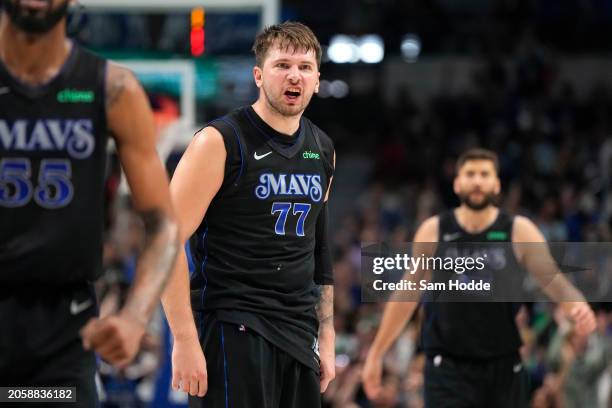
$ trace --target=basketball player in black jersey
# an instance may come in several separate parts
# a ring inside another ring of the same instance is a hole
[[[173,358],[173,386],[190,393],[190,407],[248,407],[283,408],[320,406],[320,395],[335,376],[333,314],[333,279],[326,233],[326,203],[333,171],[334,151],[330,138],[302,115],[319,84],[320,46],[312,31],[303,24],[288,22],[269,27],[257,36],[253,47],[257,62],[252,73],[261,94],[256,102],[211,122],[197,134],[180,161],[171,183],[171,192],[181,224],[182,239],[189,240],[187,249],[193,265],[189,284],[186,258],[182,256],[162,299],[174,338]]]
[[[76,386],[76,403],[66,405],[91,408],[97,405],[95,386],[95,352],[118,367],[125,366],[135,355],[146,326],[172,267],[178,247],[178,227],[173,219],[166,173],[156,153],[154,122],[146,95],[133,75],[125,69],[97,57],[79,47],[65,36],[68,0],[3,0],[0,21],[0,329],[0,386]],[[146,238],[133,287],[125,305],[117,314],[98,319],[96,301],[91,284],[100,274],[102,264],[104,185],[107,139],[108,132],[113,137],[132,192],[134,206],[142,213]]]
[[[505,302],[452,302],[435,301],[424,303],[424,320],[421,331],[421,345],[426,355],[425,378],[425,407],[484,407],[509,408],[526,407],[528,402],[526,377],[518,352],[521,342],[515,321],[518,304]],[[435,251],[428,245],[416,243],[489,243],[486,247],[489,252],[496,242],[502,242],[495,250],[504,258],[504,267],[494,272],[508,284],[518,273],[521,265],[540,282],[541,272],[534,263],[534,259],[540,256],[542,246],[532,243],[545,243],[545,239],[535,225],[525,217],[510,215],[492,204],[500,191],[500,181],[498,177],[498,160],[495,153],[482,149],[470,149],[458,159],[454,190],[461,200],[461,205],[452,211],[427,219],[418,229],[414,238],[415,245],[437,256],[444,256],[441,252],[444,245],[438,244]],[[364,388],[369,398],[376,398],[381,388],[382,359],[416,309],[418,302],[389,302],[386,306],[378,333],[369,351],[362,374]],[[548,296],[557,301],[573,322],[577,334],[587,335],[595,329],[594,313],[585,301],[559,301],[565,299],[579,300],[584,298],[558,272],[554,281],[543,289]],[[533,244],[511,246],[508,242]],[[559,293],[572,294],[568,297],[558,296]]]

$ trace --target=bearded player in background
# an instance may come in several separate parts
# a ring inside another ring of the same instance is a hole
[[[421,346],[426,354],[425,376],[425,406],[433,408],[450,407],[515,408],[528,406],[527,377],[518,352],[522,342],[514,320],[520,303],[497,301],[474,301],[473,294],[459,294],[454,299],[463,301],[424,301],[424,318],[421,330]],[[484,252],[493,250],[504,258],[503,267],[491,272],[504,289],[523,277],[519,272],[523,267],[534,276],[542,289],[552,300],[557,301],[568,317],[574,322],[576,333],[584,337],[595,329],[594,313],[581,295],[554,266],[548,271],[543,265],[556,265],[549,255],[544,237],[535,225],[525,217],[511,215],[493,204],[501,189],[498,173],[498,156],[492,151],[475,148],[465,152],[458,159],[454,190],[462,202],[459,207],[428,219],[418,228],[414,238],[415,247],[439,257],[446,257],[443,247],[473,249],[475,243],[483,244]],[[380,327],[368,354],[362,374],[364,388],[369,398],[374,399],[380,393],[383,358],[417,308],[419,298],[410,301],[390,302],[386,305]],[[415,279],[409,273],[406,279]]]

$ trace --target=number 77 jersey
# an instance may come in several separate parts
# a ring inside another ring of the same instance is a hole
[[[282,135],[265,123],[250,106],[238,110],[209,124],[222,134],[227,152],[225,178],[222,187],[212,202],[202,223],[190,241],[192,302],[194,307],[207,310],[224,309],[244,311],[270,317],[301,315],[313,308],[316,300],[313,277],[315,266],[314,257],[316,225],[333,171],[333,145],[329,137],[304,117],[295,135]]]
[[[37,284],[62,285],[95,279],[101,268],[102,240],[104,216],[104,187],[107,133],[104,103],[105,61],[74,45],[59,73],[45,84],[35,87],[27,85],[14,78],[0,61],[0,285],[26,285]]]

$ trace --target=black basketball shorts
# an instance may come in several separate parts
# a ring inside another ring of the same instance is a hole
[[[98,407],[98,402],[95,383],[96,362],[94,353],[83,349],[79,332],[89,319],[97,315],[97,305],[93,288],[86,283],[77,287],[63,288],[25,288],[16,289],[0,288],[0,386],[11,387],[76,387],[76,403],[45,403],[45,405],[56,407],[87,408]],[[35,402],[21,404],[11,403],[10,406],[35,406]]]
[[[425,408],[524,408],[528,407],[528,376],[518,354],[482,361],[459,360],[440,355],[428,356],[426,360],[425,371]]]
[[[282,350],[278,348],[244,325],[222,322],[209,315],[205,320],[203,331],[200,336],[207,364],[208,388],[207,394],[202,398],[189,396],[189,408],[321,408],[320,384],[319,374],[312,369],[304,365]]]

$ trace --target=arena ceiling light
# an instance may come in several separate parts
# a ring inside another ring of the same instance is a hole
[[[372,64],[379,63],[383,60],[384,56],[384,43],[382,39],[379,35],[372,34],[363,36],[359,40],[359,54],[360,60],[366,63]]]
[[[326,99],[330,97],[340,99],[348,96],[349,92],[349,85],[345,81],[341,80],[335,80],[331,81],[327,80],[321,80],[319,88],[318,97]]]
[[[345,63],[356,63],[360,61],[366,63],[371,64],[380,63],[384,57],[384,43],[381,36],[374,34],[365,35],[360,37],[356,37],[340,34],[332,36],[327,52],[327,56],[331,62],[342,64]]]
[[[330,89],[330,81],[326,80],[321,80],[319,86],[319,90],[317,94],[318,97],[323,98],[325,99],[330,97],[331,96]]]
[[[332,97],[340,99],[345,97],[348,95],[349,91],[349,86],[345,81],[339,80],[335,80],[330,83],[329,90],[329,92]]]
[[[359,61],[360,50],[354,37],[343,35],[336,35],[331,38],[327,53],[330,60],[335,63],[354,63]]]
[[[412,63],[417,61],[421,51],[421,41],[418,35],[414,34],[408,34],[403,37],[401,44],[401,52],[404,59],[408,62]]]

